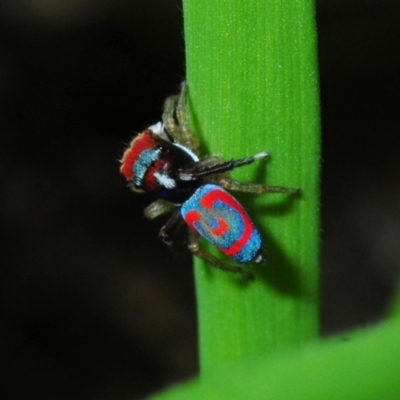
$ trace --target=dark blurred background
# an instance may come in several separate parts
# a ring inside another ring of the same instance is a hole
[[[190,259],[180,254],[181,262],[174,265],[174,256],[156,239],[160,223],[144,221],[142,210],[152,199],[131,194],[118,170],[122,149],[133,133],[159,120],[162,103],[184,77],[184,49],[181,5],[179,0],[97,0],[5,0],[0,5],[0,217],[2,237],[0,292],[2,388],[10,399],[39,397],[45,399],[137,399],[172,383],[193,376],[197,372],[196,323],[193,280]],[[399,135],[400,3],[396,0],[318,0],[318,16],[323,136],[323,334],[328,335],[358,326],[371,325],[386,315],[400,266],[400,230]]]

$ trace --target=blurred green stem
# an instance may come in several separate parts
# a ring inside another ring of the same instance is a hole
[[[290,399],[325,400],[351,399],[356,400],[375,399],[398,400],[400,391],[399,371],[400,367],[400,343],[399,339],[400,319],[395,319],[368,330],[361,331],[341,341],[333,340],[308,346],[304,351],[300,351],[256,363],[245,363],[224,373],[217,374],[211,379],[194,381],[163,393],[153,399],[228,400],[232,399],[239,400],[267,399],[282,400]]]

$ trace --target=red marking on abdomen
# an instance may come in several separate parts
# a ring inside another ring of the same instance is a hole
[[[223,218],[219,217],[220,218],[217,218],[218,223],[218,227],[216,228],[211,228],[211,232],[217,236],[222,236],[230,231],[229,226]]]
[[[215,190],[204,195],[200,201],[203,207],[208,209],[212,209],[214,204],[218,201],[220,201],[238,212],[243,222],[243,232],[242,236],[235,241],[229,248],[220,248],[221,251],[228,256],[232,256],[236,254],[243,249],[250,238],[252,233],[254,229],[253,225],[249,217],[243,208],[237,200],[232,196],[223,190]],[[227,227],[229,231],[229,226],[227,223]]]

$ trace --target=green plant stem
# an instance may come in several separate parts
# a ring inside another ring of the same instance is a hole
[[[395,400],[399,399],[400,387],[399,371],[400,367],[400,343],[399,339],[400,327],[400,319],[394,319],[371,329],[358,332],[347,341],[340,342],[336,339],[310,346],[301,351],[295,352],[256,363],[245,363],[233,370],[218,374],[211,379],[194,381],[179,388],[172,389],[154,398],[167,399],[215,400],[267,399],[282,400],[289,399],[326,400],[349,399],[355,400],[376,399]]]
[[[232,177],[245,182],[256,181],[276,185],[302,188],[303,196],[296,198],[281,194],[238,196],[254,219],[264,238],[267,264],[254,268],[255,280],[247,284],[231,274],[213,269],[198,260],[195,265],[199,326],[201,372],[203,377],[211,376],[216,369],[226,368],[236,361],[262,359],[274,352],[303,344],[319,334],[319,166],[320,158],[319,119],[314,2],[310,0],[183,0],[190,112],[193,130],[200,135],[204,144],[203,151],[227,159],[244,157],[266,150],[272,155],[266,166],[262,163],[234,170]]]

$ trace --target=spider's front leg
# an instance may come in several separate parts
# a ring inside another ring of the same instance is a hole
[[[175,112],[176,104],[178,96],[176,95],[172,95],[167,98],[164,103],[164,107],[162,117],[162,121],[166,130],[171,137],[175,140],[178,140],[175,138],[179,137],[179,126],[175,118]]]
[[[268,153],[263,152],[254,156],[241,159],[225,161],[225,162],[220,161],[219,157],[213,156],[204,159],[197,162],[192,166],[178,171],[178,176],[180,180],[186,181],[190,181],[199,179],[205,177],[219,174],[227,172],[242,166],[250,164],[259,159],[262,159],[268,157]]]
[[[216,268],[233,273],[240,275],[247,280],[252,280],[254,277],[254,275],[240,267],[228,265],[220,261],[220,260],[201,248],[199,243],[200,235],[196,232],[189,228],[189,242],[188,247],[192,254],[197,257],[203,260],[210,265]]]
[[[187,85],[184,81],[181,86],[181,91],[179,95],[174,95],[167,98],[164,104],[164,109],[162,118],[165,128],[174,141],[196,152],[199,146],[199,141],[196,135],[190,130],[187,109]]]
[[[187,84],[185,80],[181,86],[181,91],[179,95],[175,110],[179,126],[180,126],[181,137],[180,142],[185,146],[196,152],[200,145],[198,137],[190,130],[189,123],[189,119],[187,109]]]
[[[262,152],[250,157],[222,162],[217,157],[213,157],[197,162],[191,167],[178,171],[178,176],[181,181],[190,181],[200,179],[204,177],[211,176],[213,181],[222,187],[229,190],[259,194],[268,193],[276,193],[299,194],[301,189],[295,188],[288,188],[280,186],[271,186],[263,184],[253,183],[242,183],[231,179],[224,173],[242,166],[251,164],[256,161],[265,159],[269,156],[266,152]]]

